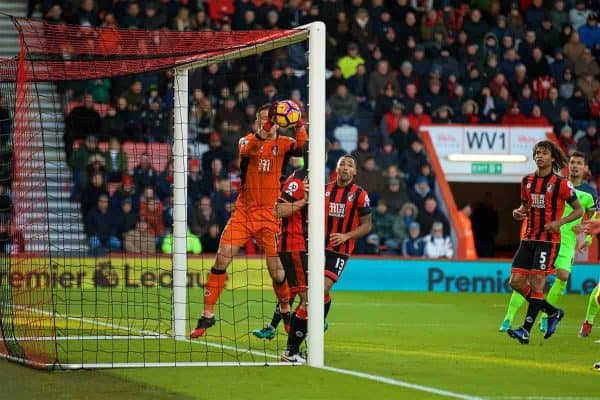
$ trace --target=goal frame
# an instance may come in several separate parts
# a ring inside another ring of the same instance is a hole
[[[173,331],[176,340],[187,340],[187,293],[186,284],[187,262],[186,243],[187,215],[185,206],[187,197],[187,184],[188,76],[190,70],[216,63],[242,58],[247,55],[275,49],[308,40],[308,102],[309,142],[308,151],[310,159],[308,173],[310,182],[308,212],[308,306],[307,357],[307,364],[314,367],[324,367],[324,310],[323,305],[325,256],[324,251],[325,235],[322,222],[325,216],[324,203],[325,163],[325,60],[326,28],[324,22],[315,22],[297,28],[298,34],[275,41],[231,52],[175,68],[174,81],[174,132],[172,152],[174,166],[173,253]]]

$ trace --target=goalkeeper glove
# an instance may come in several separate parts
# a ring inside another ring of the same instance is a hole
[[[278,103],[274,102],[269,109],[268,114],[268,121],[263,124],[262,129],[267,132],[270,132],[274,125],[274,122],[277,111],[277,107]]]

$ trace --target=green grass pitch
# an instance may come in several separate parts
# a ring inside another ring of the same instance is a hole
[[[508,295],[477,294],[367,293],[338,292],[333,294],[333,308],[329,319],[330,327],[326,334],[326,366],[360,372],[450,393],[439,394],[307,367],[214,367],[123,369],[42,372],[2,361],[0,367],[3,385],[1,397],[14,400],[47,399],[260,399],[278,398],[295,399],[418,399],[461,398],[513,399],[571,398],[584,399],[600,398],[600,373],[590,370],[593,362],[600,360],[600,346],[593,341],[600,338],[600,328],[588,339],[578,339],[577,334],[587,299],[583,296],[566,296],[563,304],[567,314],[554,337],[546,341],[538,331],[533,332],[531,344],[524,347],[497,330],[504,313]],[[274,352],[284,343],[283,334],[276,341],[265,343],[248,335],[248,328],[260,327],[263,320],[244,322],[244,315],[237,315],[242,322],[233,332],[226,327],[220,329],[222,333],[242,346]],[[138,342],[132,342],[129,348],[112,348],[118,354],[141,354]],[[198,356],[215,360],[221,357],[215,349],[206,354],[207,346],[197,345]],[[145,349],[151,359],[156,346],[148,343]],[[109,348],[100,346],[101,359],[111,353]]]

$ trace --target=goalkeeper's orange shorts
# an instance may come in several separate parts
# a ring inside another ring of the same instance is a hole
[[[267,256],[274,257],[278,256],[276,239],[279,228],[279,224],[274,215],[272,208],[250,208],[242,207],[238,203],[222,233],[220,241],[220,245],[228,244],[234,246],[241,247],[245,245],[250,239],[254,238]]]

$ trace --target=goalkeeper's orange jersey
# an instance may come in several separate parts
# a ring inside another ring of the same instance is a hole
[[[300,129],[296,134],[296,139],[290,137],[277,135],[274,139],[263,140],[253,133],[247,135],[240,139],[239,148],[242,185],[242,189],[235,206],[267,208],[273,209],[280,194],[281,181],[290,158],[295,152],[301,152],[307,140],[307,135],[305,129]]]

